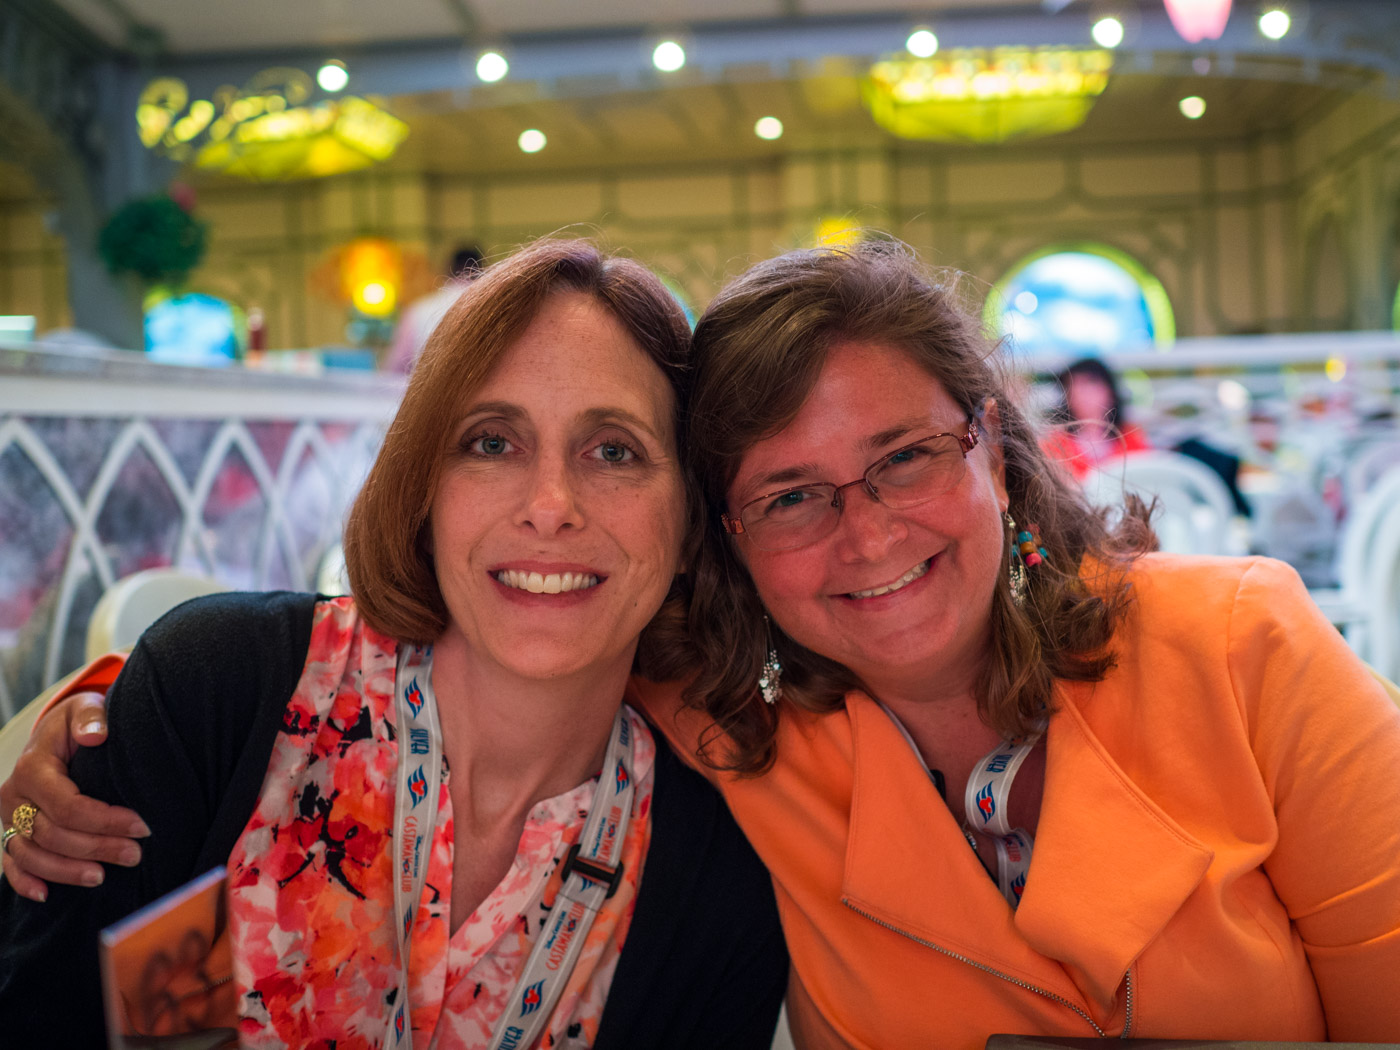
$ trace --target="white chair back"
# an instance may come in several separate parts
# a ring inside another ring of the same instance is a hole
[[[144,630],[172,608],[191,598],[229,590],[227,586],[214,580],[170,568],[143,570],[117,581],[100,598],[89,622],[86,643],[86,659],[91,660],[109,651],[134,645]]]
[[[1392,680],[1400,678],[1400,465],[1380,476],[1358,502],[1344,524],[1338,567],[1339,588],[1335,600],[1349,614],[1342,625],[1350,645],[1383,676]]]
[[[1134,492],[1149,502],[1155,497],[1159,502],[1159,510],[1153,521],[1163,550],[1187,554],[1229,554],[1237,552],[1231,529],[1235,508],[1229,489],[1215,472],[1197,460],[1174,452],[1153,451],[1132,454],[1102,466],[1085,479],[1084,489],[1091,502],[1097,505],[1120,506],[1125,492]]]

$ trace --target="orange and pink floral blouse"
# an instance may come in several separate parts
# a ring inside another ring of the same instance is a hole
[[[244,1047],[300,1046],[357,1050],[381,1047],[399,974],[394,945],[391,832],[397,754],[393,697],[397,644],[361,622],[350,598],[317,602],[305,668],[287,708],[256,808],[229,858],[230,918]],[[597,778],[537,805],[527,819],[511,870],[480,906],[450,933],[454,820],[445,765],[423,899],[414,913],[409,994],[415,1048],[461,1050],[486,1044],[559,889],[558,862],[582,830]],[[592,1046],[631,918],[649,840],[655,745],[643,720],[627,708],[637,746],[635,806],[622,853],[624,879],[595,920],[573,974],[537,1046],[581,1048]]]

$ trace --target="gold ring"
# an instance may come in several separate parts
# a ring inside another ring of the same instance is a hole
[[[26,802],[17,806],[12,813],[12,829],[27,838],[32,838],[34,827],[34,821],[39,812],[38,808],[32,804]]]
[[[8,846],[10,839],[20,833],[17,828],[12,827],[4,830],[3,835],[0,835],[0,852],[8,853]]]

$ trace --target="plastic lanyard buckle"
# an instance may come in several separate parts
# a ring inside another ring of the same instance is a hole
[[[571,873],[576,871],[583,877],[593,882],[607,886],[606,899],[611,899],[621,881],[625,866],[620,863],[613,869],[591,860],[579,857],[580,847],[579,843],[574,843],[568,851],[561,869],[561,880],[567,880]]]

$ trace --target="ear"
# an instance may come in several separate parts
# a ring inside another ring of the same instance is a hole
[[[1009,507],[1009,497],[1006,485],[1005,470],[1005,463],[999,407],[995,398],[988,398],[983,407],[981,419],[983,433],[980,445],[986,449],[991,475],[1001,512],[1005,513]]]

